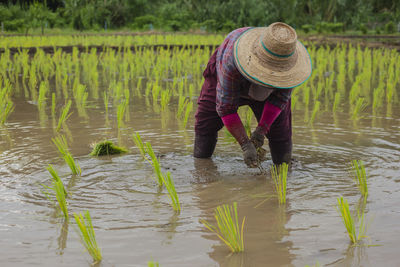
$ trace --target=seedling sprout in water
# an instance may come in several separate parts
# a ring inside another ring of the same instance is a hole
[[[89,253],[92,257],[95,263],[100,262],[102,259],[102,255],[99,247],[96,241],[95,233],[93,227],[92,222],[89,211],[86,211],[83,216],[80,212],[79,214],[74,213],[74,217],[79,229],[79,235],[82,242],[84,246]]]
[[[360,191],[363,197],[367,197],[368,193],[368,189],[366,172],[362,161],[353,160],[352,163],[352,170],[354,175],[354,179],[357,184]]]
[[[200,220],[201,224],[202,222],[206,228],[213,232],[229,247],[232,252],[240,252],[244,250],[244,245],[243,232],[245,220],[244,216],[241,227],[239,227],[239,223],[237,211],[237,203],[234,201],[233,206],[225,205],[218,206],[215,210],[215,214],[214,216],[218,226],[214,226],[204,220]]]
[[[74,160],[68,149],[68,145],[66,139],[64,135],[63,135],[53,138],[52,139],[53,143],[55,144],[58,149],[60,154],[65,161],[67,163],[71,170],[74,175],[78,174],[79,176],[81,173],[81,169],[79,165]]]
[[[364,219],[365,215],[364,211],[362,211],[360,215],[359,211],[357,215],[359,224],[358,227],[358,234],[356,230],[356,225],[354,220],[350,212],[349,207],[347,200],[342,197],[338,197],[340,198],[337,198],[337,208],[342,217],[343,223],[346,229],[351,242],[356,245],[360,242],[360,240],[367,237],[365,234],[366,232],[366,224]]]
[[[66,220],[70,219],[69,218],[68,213],[68,207],[67,209],[68,204],[66,200],[67,192],[58,174],[51,164],[47,168],[52,177],[52,185],[51,187],[43,185],[44,188],[47,189],[54,191],[55,195],[56,198],[60,208]],[[50,199],[48,191],[45,191],[46,196]]]
[[[278,197],[279,204],[285,204],[286,202],[286,190],[287,182],[288,164],[284,163],[281,163],[283,164],[276,166],[274,164],[271,168],[271,175],[274,182],[275,189]]]

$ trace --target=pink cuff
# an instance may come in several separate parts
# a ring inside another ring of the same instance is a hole
[[[240,119],[240,118],[237,113],[232,113],[234,114],[229,114],[221,118],[224,124],[228,130],[231,128],[236,127],[243,124],[242,123]]]
[[[264,106],[263,112],[260,120],[258,126],[262,128],[264,131],[264,133],[267,133],[269,131],[270,127],[275,120],[279,115],[281,111],[282,110],[278,107],[268,102],[266,102]]]

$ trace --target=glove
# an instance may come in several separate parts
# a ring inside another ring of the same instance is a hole
[[[253,132],[251,135],[250,139],[251,141],[254,145],[256,149],[257,149],[263,146],[264,142],[265,135],[264,130],[263,128],[258,126]]]
[[[243,153],[244,161],[248,167],[253,168],[258,166],[258,158],[257,151],[254,145],[251,141],[249,141],[245,143],[241,145],[241,146]]]

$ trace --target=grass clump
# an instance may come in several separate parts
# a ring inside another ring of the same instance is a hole
[[[74,213],[74,217],[80,231],[79,234],[82,242],[84,246],[89,253],[92,257],[95,262],[99,262],[103,259],[102,258],[101,252],[96,241],[95,233],[93,227],[92,222],[89,211],[86,211],[84,215],[80,213],[78,214]]]
[[[368,194],[368,189],[366,172],[362,161],[353,160],[351,164],[352,164],[352,168],[354,175],[354,179],[357,184],[362,195],[362,196],[366,197]]]
[[[50,187],[43,185],[44,188],[52,190],[55,192],[55,195],[60,208],[63,213],[64,217],[68,220],[69,219],[68,212],[68,207],[67,209],[68,204],[66,200],[67,192],[58,174],[51,164],[46,169],[48,170],[52,177],[52,187]],[[49,199],[49,194],[46,190],[46,195]]]
[[[163,176],[161,172],[161,169],[159,161],[157,157],[154,152],[150,143],[146,142],[145,144],[146,146],[146,150],[151,159],[151,163],[156,174],[159,186],[162,186],[163,182]]]
[[[90,155],[95,156],[112,155],[126,153],[127,151],[128,150],[122,147],[119,147],[113,144],[113,142],[108,140],[106,140],[97,143],[93,145],[93,149]]]
[[[271,168],[271,175],[274,182],[275,189],[277,193],[279,204],[285,204],[286,202],[286,192],[287,182],[288,164],[284,163],[281,163],[283,164],[276,166],[274,164]]]
[[[341,215],[343,222],[343,223],[346,228],[349,237],[351,242],[354,244],[358,244],[361,239],[367,237],[365,234],[366,230],[366,226],[364,218],[365,213],[362,211],[361,216],[359,212],[358,213],[358,219],[359,223],[358,234],[356,231],[356,225],[354,220],[349,210],[349,206],[347,200],[345,199],[341,196],[341,197],[337,198],[337,208]]]
[[[74,159],[70,153],[68,149],[68,145],[66,139],[64,135],[62,135],[51,139],[56,146],[59,151],[60,154],[66,163],[67,163],[71,170],[74,175],[80,175],[81,173],[81,169],[79,165],[80,164],[75,163]]]
[[[232,252],[240,252],[244,250],[244,245],[243,232],[245,220],[244,216],[241,227],[239,227],[239,223],[237,211],[237,203],[234,201],[233,206],[225,205],[218,206],[215,210],[215,214],[214,216],[218,226],[214,226],[204,220],[201,220],[205,227],[211,231],[217,234],[218,237],[229,247]]]

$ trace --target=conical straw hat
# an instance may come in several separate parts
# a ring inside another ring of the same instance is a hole
[[[241,74],[254,83],[266,86],[271,86],[277,88],[286,89],[295,87],[303,83],[310,77],[312,70],[311,58],[303,44],[297,40],[297,35],[295,30],[287,24],[281,22],[277,22],[265,27],[251,28],[243,33],[235,43],[234,48],[234,56],[237,67]]]

